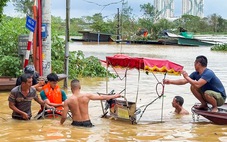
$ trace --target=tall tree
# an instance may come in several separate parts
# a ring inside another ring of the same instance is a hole
[[[92,19],[92,23],[91,28],[96,32],[106,32],[106,28],[104,23],[105,23],[103,20],[102,14],[101,13],[97,13],[93,15]]]
[[[210,21],[209,21],[211,26],[213,30],[213,32],[215,32],[216,34],[218,27],[218,23],[219,25],[218,21],[219,23],[218,18],[219,18],[217,14],[213,14],[209,17]]]
[[[189,32],[195,32],[193,33],[200,31],[199,26],[201,19],[200,17],[191,15],[183,15],[182,17],[174,21],[174,23],[177,27],[178,25],[178,28],[181,27],[185,29]]]
[[[141,10],[139,10],[143,12],[143,18],[141,18],[140,17],[139,22],[142,27],[142,28],[146,28],[147,30],[151,32],[152,28],[153,25],[156,20],[157,16],[156,13],[157,13],[153,5],[150,4],[152,3],[148,3],[146,4],[140,5]]]
[[[121,16],[120,21],[121,25],[120,23],[120,27],[122,38],[123,39],[129,39],[132,35],[136,33],[135,23],[135,19],[133,18],[132,13],[133,9],[129,6],[128,5],[128,1],[124,2],[123,0],[122,5]]]
[[[15,10],[17,11],[31,16],[32,14],[32,5],[34,4],[34,0],[12,0],[14,7],[15,5]]]
[[[6,5],[6,3],[10,0],[1,0],[0,3],[0,23],[2,18],[3,13],[3,9]]]

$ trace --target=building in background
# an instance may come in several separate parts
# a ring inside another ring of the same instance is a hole
[[[174,0],[154,0],[154,6],[157,11],[157,19],[163,19],[163,18],[171,20],[171,19],[175,19],[177,17],[174,17]],[[189,15],[197,16],[203,18],[204,16],[204,0],[182,0],[182,15],[186,14]]]
[[[154,5],[155,9],[159,12],[157,13],[158,19],[166,18],[164,19],[170,19],[174,17],[174,0],[154,0]]]
[[[182,0],[182,15],[186,14],[189,15],[197,16],[203,18],[204,16],[204,0]]]

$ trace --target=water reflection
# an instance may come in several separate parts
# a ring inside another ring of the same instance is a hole
[[[8,107],[8,102],[7,100],[9,92],[1,93],[0,97],[1,107],[0,114],[1,112],[0,121],[1,125],[0,136],[0,141],[46,141],[50,142],[55,141],[86,141],[90,142],[99,141],[108,141],[112,142],[119,141],[170,141],[179,142],[204,141],[208,142],[219,141],[227,141],[226,127],[212,124],[204,118],[200,117],[201,123],[193,122],[192,114],[185,116],[173,115],[174,110],[171,105],[172,99],[175,95],[182,95],[185,100],[184,106],[189,112],[194,103],[198,102],[190,92],[189,89],[189,85],[180,86],[166,85],[165,88],[165,95],[163,105],[163,117],[161,112],[162,104],[162,99],[159,99],[149,106],[143,115],[138,125],[131,125],[130,122],[123,122],[100,118],[102,111],[99,101],[90,101],[90,112],[91,120],[96,127],[90,128],[86,128],[74,127],[70,126],[71,120],[67,120],[64,126],[59,126],[59,119],[47,119],[43,120],[19,121],[11,119],[11,111]],[[101,59],[105,59],[105,56],[111,56],[117,53],[124,53],[133,56],[160,58],[164,58],[183,65],[185,70],[190,74],[194,69],[193,64],[196,56],[202,54],[208,57],[208,67],[212,69],[222,81],[225,87],[227,88],[227,76],[226,55],[227,53],[210,51],[210,47],[189,47],[167,46],[145,45],[113,44],[109,44],[71,43],[70,46],[70,51],[82,50],[86,56],[95,56]],[[129,100],[135,101],[136,92],[139,85],[139,90],[138,107],[144,104],[150,103],[157,95],[155,91],[155,86],[157,81],[151,74],[147,75],[145,73],[141,72],[140,80],[138,85],[138,71],[136,70],[131,70],[127,79],[127,96]],[[82,91],[94,93],[100,92],[105,93],[106,89],[106,80],[99,78],[81,78],[82,87]],[[108,88],[108,92],[112,89],[119,93],[124,87],[125,82],[118,79],[109,79]],[[33,116],[36,114],[40,106],[34,102],[32,104],[32,110]],[[163,74],[157,74],[158,79],[160,82],[163,78]],[[175,76],[167,75],[167,78],[181,78],[181,76]],[[69,87],[66,91],[70,97],[71,94]],[[119,71],[120,76],[124,76],[124,71]],[[160,121],[162,117],[162,124]]]

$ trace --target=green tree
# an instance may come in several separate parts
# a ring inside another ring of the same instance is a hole
[[[174,21],[175,26],[179,28],[180,27],[184,28],[185,29],[189,32],[193,32],[195,33],[199,31],[199,25],[201,18],[197,16],[189,15],[183,15],[182,17]]]
[[[34,5],[34,0],[12,0],[14,7],[15,5],[15,10],[21,13],[26,14],[32,16],[33,10],[32,9],[33,3]]]
[[[105,21],[104,23],[103,18],[101,13],[97,13],[95,14],[94,14],[91,20],[92,20],[92,22],[91,29],[92,27],[93,31],[98,32],[104,32],[108,31],[107,27],[105,25]]]
[[[6,5],[6,3],[10,0],[1,0],[0,5],[0,21],[1,23],[3,13],[3,9]]]
[[[157,38],[157,34],[159,31],[158,25],[154,26],[154,22],[156,21],[158,15],[156,14],[158,13],[155,9],[153,5],[150,4],[152,3],[148,3],[146,4],[140,5],[140,11],[144,12],[143,13],[143,18],[139,18],[138,22],[139,22],[140,27],[144,29],[147,29],[151,35],[151,37],[155,39]]]
[[[132,16],[132,12],[133,10],[129,5],[128,7],[128,2],[126,1],[125,3],[123,0],[122,7],[120,21],[121,25],[120,23],[120,27],[122,38],[123,39],[130,39],[131,37],[131,36],[135,35],[136,32],[138,28],[136,21],[136,19]],[[117,14],[115,17],[115,20],[117,20]]]
[[[83,30],[83,27],[84,23],[82,19],[83,18],[74,18],[70,19],[70,35],[75,35],[73,36],[77,35],[81,35],[77,32]]]
[[[1,29],[0,32],[0,61],[1,59],[0,66],[1,66],[0,71],[0,76],[7,76],[16,77],[21,74],[22,62],[22,58],[18,54],[18,36],[22,34],[28,34],[29,32],[25,27],[25,22],[26,22],[25,18],[15,18],[3,16],[3,20],[0,24]],[[74,78],[79,76],[84,77],[88,76],[91,77],[102,77],[106,76],[106,68],[102,67],[100,62],[98,58],[94,57],[90,57],[86,58],[82,51],[75,52],[70,52],[69,65],[69,71],[70,77]],[[64,61],[64,53],[65,43],[64,39],[60,38],[57,32],[55,32],[59,29],[53,29],[52,34],[52,48],[51,46],[52,71],[56,73],[63,73]],[[57,17],[55,22],[59,20],[59,22],[62,20],[58,19]],[[52,26],[57,28],[59,26]],[[112,76],[111,74],[108,75]]]
[[[227,31],[227,20],[222,18],[223,17],[219,16],[218,21],[218,25],[217,32],[221,32],[226,33]]]
[[[51,31],[56,33],[53,34],[61,35],[65,35],[65,21],[59,17],[51,16]],[[59,30],[56,30],[57,29]]]
[[[159,35],[160,32],[164,30],[173,29],[173,25],[172,22],[171,22],[166,19],[161,19],[153,25],[152,30],[152,35],[154,39],[157,39]]]
[[[3,76],[10,76],[15,77],[22,73],[21,72],[20,70],[21,68],[22,59],[18,54],[18,36],[23,33],[24,34],[28,33],[28,32],[25,27],[25,18],[15,18],[3,16],[3,19],[1,23],[0,24],[1,29],[0,32],[0,61],[1,59],[0,66],[1,66],[0,71],[0,75]]]
[[[209,18],[209,22],[213,30],[213,32],[217,33],[215,32],[217,32],[218,24],[218,18],[217,14],[212,14]]]
[[[198,32],[203,33],[209,33],[213,30],[211,30],[209,24],[208,19],[209,18],[206,17],[202,18],[199,22],[198,28]]]

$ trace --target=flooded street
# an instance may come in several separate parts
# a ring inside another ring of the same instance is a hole
[[[143,115],[138,124],[133,125],[128,122],[117,121],[101,118],[102,112],[100,101],[91,101],[89,109],[91,120],[95,127],[91,128],[83,128],[70,126],[72,120],[68,119],[63,126],[59,125],[59,119],[51,119],[24,121],[11,120],[11,115],[12,111],[8,108],[8,98],[9,92],[1,92],[0,95],[1,108],[0,113],[0,121],[1,125],[0,134],[0,141],[4,142],[21,141],[28,141],[53,142],[57,141],[64,142],[76,141],[81,142],[103,142],[132,141],[145,142],[143,141],[166,142],[170,141],[177,142],[212,142],[216,141],[227,142],[227,126],[215,125],[210,122],[201,116],[199,118],[199,122],[194,122],[192,118],[191,107],[198,102],[191,93],[188,84],[183,86],[165,85],[165,90],[164,99],[159,99],[149,106]],[[126,54],[131,56],[157,58],[167,59],[183,66],[189,75],[194,69],[194,61],[197,55],[205,55],[208,59],[208,68],[212,69],[220,79],[227,90],[227,52],[219,52],[211,51],[209,47],[166,46],[160,45],[141,45],[117,44],[78,43],[74,42],[70,44],[70,51],[75,51],[80,50],[84,52],[85,56],[94,56],[105,61],[105,56],[111,56],[118,53]],[[149,103],[157,97],[155,85],[164,78],[163,74],[155,74],[158,80],[150,73],[149,75],[141,71],[140,76],[140,80],[138,80],[138,70],[129,70],[127,80],[127,94],[125,94],[130,101],[135,101],[137,90],[139,88],[138,95],[137,107]],[[106,78],[81,78],[82,88],[82,92],[98,93],[96,92],[106,93]],[[182,116],[173,114],[172,100],[175,95],[181,95],[185,100],[184,106],[190,113],[190,115]],[[124,89],[125,82],[118,78],[114,79],[109,79],[108,86],[108,91],[114,90],[117,93]],[[33,117],[35,116],[40,107],[34,100],[32,106]],[[167,75],[166,78],[175,79],[182,78],[182,76],[177,76]],[[124,70],[117,69],[120,77],[124,77]],[[69,87],[66,91],[68,96],[72,95]],[[160,87],[157,92],[161,92]],[[163,112],[161,111],[163,103]],[[114,71],[110,69],[111,73]]]

